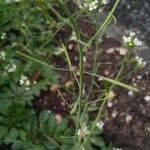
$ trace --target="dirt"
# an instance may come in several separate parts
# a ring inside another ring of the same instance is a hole
[[[104,134],[105,138],[109,141],[111,141],[116,144],[117,147],[121,147],[125,149],[126,150],[149,150],[150,144],[149,140],[150,136],[150,121],[149,123],[150,117],[150,101],[146,100],[145,99],[146,96],[150,95],[150,89],[149,85],[150,81],[150,69],[146,67],[140,70],[135,73],[130,77],[129,76],[128,83],[129,83],[139,88],[139,93],[137,93],[118,88],[115,91],[116,96],[112,101],[107,103],[108,116],[105,120],[104,130]]]
[[[135,93],[129,92],[129,91],[119,87],[114,87],[113,90],[116,95],[114,99],[108,102],[106,108],[108,115],[104,120],[104,128],[103,132],[106,142],[112,142],[116,147],[120,147],[126,150],[149,150],[150,144],[149,140],[150,136],[150,122],[149,124],[150,116],[150,102],[144,100],[145,95],[150,95],[150,90],[149,86],[150,80],[150,69],[146,67],[140,70],[129,75],[128,73],[134,69],[132,64],[125,64],[124,69],[124,74],[125,78],[122,80],[126,83],[140,88],[140,93]],[[47,92],[41,92],[41,95],[35,99],[34,104],[35,109],[38,111],[45,109],[49,110],[64,117],[68,115],[70,110],[70,105],[77,100],[78,90],[79,89],[76,81],[71,73],[64,71],[60,71],[59,74],[60,74],[59,85],[52,85]],[[124,60],[125,55],[120,42],[106,35],[102,37],[102,41],[99,46],[99,49],[97,54],[98,58],[97,74],[105,76],[113,79],[116,78]],[[62,43],[67,47],[67,51],[74,69],[79,69],[79,47],[76,41],[72,40],[68,40],[72,33],[68,27],[63,27],[57,34],[56,36],[58,44]],[[82,37],[83,41],[87,42],[87,40],[94,35],[95,31],[92,25],[84,18],[80,18],[77,20],[78,24],[78,29],[83,32]],[[93,66],[93,61],[95,50],[95,45],[96,44],[92,43],[85,56],[84,66],[84,70],[92,72]],[[100,96],[102,92],[106,87],[103,83],[96,78],[94,78],[95,83],[92,91],[88,98],[88,101],[96,100]],[[59,68],[68,68],[68,64],[63,56],[58,56],[54,55],[49,58],[50,63]],[[88,75],[84,75],[85,96],[88,92],[89,93],[92,80],[92,77]],[[70,6],[74,8],[73,12],[78,9],[76,8],[77,7]],[[78,74],[77,76],[78,80],[79,78]],[[97,105],[101,105],[98,102]]]

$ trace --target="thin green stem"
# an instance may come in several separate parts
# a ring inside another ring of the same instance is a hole
[[[79,41],[80,37],[76,23],[72,17],[72,16],[68,9],[64,4],[62,0],[59,0],[60,3],[64,9],[64,11],[69,18],[72,25],[72,26],[77,38],[77,42],[80,48],[79,55],[79,60],[80,58],[79,64],[80,72],[79,70],[80,74],[80,79],[79,83],[80,81],[79,94],[78,109],[77,123],[75,132],[74,145],[73,150],[76,150],[77,137],[77,133],[79,126],[81,114],[82,96],[83,98],[83,73],[84,75],[83,70],[84,72],[83,67],[83,51],[81,50],[81,46]]]
[[[94,76],[100,78],[104,81],[106,81],[112,83],[112,84],[120,86],[129,90],[131,90],[136,92],[140,91],[136,88],[123,83],[109,78],[102,76],[100,76],[100,75],[89,72],[83,71],[83,73],[89,75]],[[19,55],[24,57],[28,59],[38,63],[52,69],[59,71],[65,71],[69,72],[73,70],[71,70],[63,68],[57,68],[42,61],[36,59],[21,52],[18,52],[17,50],[17,54],[19,54]],[[74,72],[79,72],[79,70],[74,70]]]

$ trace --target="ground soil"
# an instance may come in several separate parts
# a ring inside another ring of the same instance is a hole
[[[144,100],[145,95],[150,95],[150,89],[149,85],[150,81],[150,68],[146,66],[146,67],[139,70],[130,74],[127,74],[134,69],[132,64],[125,64],[123,73],[124,73],[125,78],[121,79],[127,84],[135,86],[139,88],[139,93],[129,94],[129,91],[119,87],[114,87],[113,90],[116,96],[110,101],[108,101],[105,111],[107,111],[108,116],[104,120],[104,127],[103,134],[107,143],[112,142],[116,147],[120,147],[126,150],[149,150],[150,144],[150,122],[149,124],[150,116],[150,102]],[[67,104],[71,104],[77,100],[78,90],[78,86],[75,79],[74,80],[73,75],[68,72],[60,71],[60,80],[59,78],[60,83],[57,85],[52,85],[48,91],[42,91],[40,96],[35,99],[34,104],[34,108],[38,111],[45,109],[50,110],[54,113],[63,117],[69,115],[70,108]],[[98,58],[97,74],[105,76],[113,79],[117,77],[118,73],[124,62],[125,55],[120,54],[121,43],[113,38],[107,37],[107,35],[104,35],[101,42],[99,46],[99,50],[97,54]],[[75,41],[69,39],[71,32],[68,27],[63,27],[56,36],[58,43],[64,43],[67,49],[72,65],[75,69],[79,69],[79,47]],[[80,18],[77,22],[78,22],[78,29],[84,33],[83,39],[86,43],[94,34],[95,30],[91,24],[84,18]],[[109,89],[109,83],[107,86],[103,84],[103,82],[95,78],[92,92],[89,96],[88,101],[92,101],[97,99],[101,94],[103,90]],[[92,72],[93,66],[93,61],[95,50],[95,44],[93,43],[85,55],[84,70]],[[63,68],[68,68],[68,65],[64,57],[54,55],[49,58],[50,63],[53,63],[56,67]],[[91,85],[92,77],[88,75],[84,75],[84,79],[85,93],[89,93],[89,88]],[[78,9],[72,5],[74,11]],[[97,105],[101,105],[98,102]]]
[[[116,95],[114,99],[107,103],[106,109],[108,116],[104,120],[104,129],[103,134],[106,142],[111,142],[117,146],[115,147],[120,147],[126,150],[149,150],[150,144],[149,140],[150,136],[150,126],[149,122],[150,118],[150,112],[149,110],[150,106],[149,102],[144,101],[144,97],[150,93],[149,82],[150,84],[150,68],[148,67],[142,68],[135,72],[128,74],[130,72],[134,69],[132,62],[131,64],[125,64],[124,71],[123,70],[124,75],[123,82],[135,86],[139,88],[139,93],[134,93],[131,97],[128,90],[118,87],[113,88],[113,90]],[[99,48],[98,61],[100,65],[97,70],[98,74],[114,79],[117,75],[120,69],[123,62],[125,56],[121,54],[118,50],[121,46],[120,42],[106,36],[104,36]],[[40,96],[37,100],[36,106],[41,109],[45,108],[49,109],[53,112],[62,116],[68,115],[70,108],[66,105],[57,91],[50,90],[46,92],[42,92]],[[67,50],[71,60],[73,66],[77,69],[79,68],[79,51],[77,43],[74,41],[68,41],[67,46]],[[94,57],[95,45],[93,44],[89,49],[86,54],[86,62],[84,62],[84,69],[88,71],[92,71],[93,66],[93,62],[92,58]],[[78,92],[78,88],[76,82],[70,75],[68,72],[60,72],[61,77],[60,80],[60,85],[66,85],[70,80],[74,88],[76,95]],[[101,81],[95,80],[98,86],[94,85],[93,90],[89,98],[90,101],[97,99],[101,93],[104,86]],[[93,26],[89,24],[89,23],[82,19],[82,24],[79,24],[80,29],[85,33],[87,37],[91,37],[94,33]],[[61,86],[59,88],[62,94],[64,99],[70,104],[76,100],[76,97]],[[54,56],[49,60],[58,67],[66,68],[67,64],[61,56]],[[85,88],[85,92],[89,93],[88,92],[91,83],[92,77],[84,75]],[[58,34],[65,35],[63,29],[63,34],[60,33]],[[73,91],[72,87],[68,91]],[[66,37],[61,36],[62,40]],[[63,41],[60,39],[61,43]]]

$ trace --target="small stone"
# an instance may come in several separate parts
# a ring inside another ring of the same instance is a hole
[[[110,109],[113,105],[113,103],[112,102],[108,102],[107,105]]]
[[[128,91],[128,96],[132,97],[134,94],[134,92],[132,91]]]
[[[86,63],[87,61],[87,59],[84,55],[83,60],[83,62]]]
[[[68,44],[68,49],[71,50],[73,50],[71,49],[75,46],[71,43]]]
[[[133,86],[136,87],[137,87],[137,83],[133,83]]]
[[[102,81],[103,79],[103,77],[99,77],[98,80],[98,81]]]
[[[148,95],[144,97],[144,99],[147,103],[148,102],[150,101],[150,96]]]
[[[55,117],[56,121],[58,124],[62,122],[62,116],[60,114],[56,114]]]
[[[115,118],[117,115],[118,113],[115,109],[112,113],[112,117]]]
[[[120,55],[122,56],[126,55],[127,51],[127,49],[123,48],[117,48],[119,52]]]
[[[147,75],[149,75],[149,72],[147,71],[144,73]]]
[[[78,60],[78,57],[76,56],[75,55],[74,60]]]
[[[127,115],[126,118],[126,122],[128,123],[132,120],[132,116],[131,115]]]
[[[67,81],[65,84],[65,87],[68,88],[74,85],[74,82],[70,80],[71,81]]]
[[[107,55],[108,54],[110,54],[114,53],[115,49],[114,48],[110,48],[106,50]]]
[[[137,79],[141,80],[142,78],[142,76],[141,75],[137,75]]]
[[[108,70],[105,70],[104,73],[107,77],[110,73]]]
[[[52,92],[57,92],[59,90],[60,86],[61,85],[55,84],[51,86],[50,89]]]
[[[65,102],[62,101],[61,104],[63,106],[67,105],[65,103]]]

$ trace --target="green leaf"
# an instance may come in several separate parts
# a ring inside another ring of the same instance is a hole
[[[64,132],[68,127],[68,120],[66,119],[64,119],[61,123],[57,125],[55,131],[55,135],[57,135]]]
[[[26,132],[23,130],[19,130],[19,137],[22,139],[20,140],[26,141]]]
[[[5,123],[5,118],[2,116],[0,116],[0,123],[6,124]]]
[[[72,145],[64,144],[63,143],[61,150],[71,150],[72,149]]]
[[[6,126],[0,125],[0,139],[4,138],[8,131],[8,128]]]
[[[10,142],[17,139],[18,135],[18,130],[17,129],[13,127],[13,129],[12,127],[7,135],[6,134],[5,140],[6,142]]]
[[[48,119],[50,114],[49,113],[46,109],[45,111],[42,111],[39,117],[39,122],[41,123],[45,123]]]
[[[43,144],[46,150],[54,150],[58,148],[57,146],[49,142],[43,142]]]
[[[60,136],[59,139],[60,142],[64,144],[73,144],[74,138],[72,137],[68,137]]]
[[[53,134],[53,132],[56,126],[56,122],[55,118],[53,114],[52,113],[49,117],[48,122],[49,132],[52,136]]]
[[[13,143],[11,147],[12,150],[21,150],[22,149],[22,145],[17,143]]]
[[[31,126],[29,122],[24,122],[22,125],[25,130],[30,131],[31,130]]]
[[[104,140],[100,137],[94,136],[90,138],[90,140],[92,144],[101,148],[105,148],[106,147],[105,144]]]

